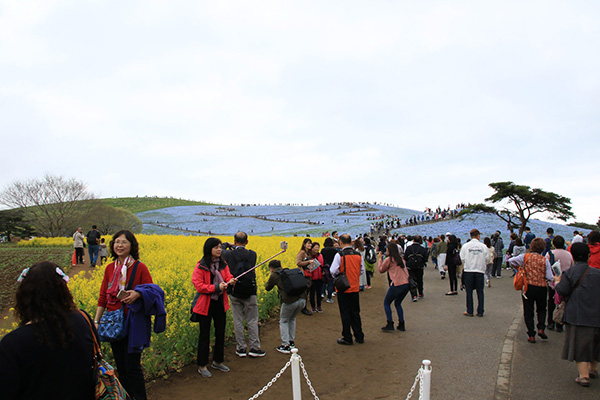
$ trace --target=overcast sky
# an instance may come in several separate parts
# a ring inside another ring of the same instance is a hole
[[[81,179],[100,197],[157,195],[226,203],[320,203],[338,201],[379,201],[416,209],[481,201],[493,193],[487,183],[508,180],[571,197],[577,220],[595,223],[600,215],[600,180],[596,174],[600,166],[600,1],[576,1],[292,1],[36,1],[0,1],[0,188],[21,179],[40,178],[46,173]]]

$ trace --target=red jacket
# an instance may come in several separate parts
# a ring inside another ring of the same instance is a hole
[[[213,280],[209,268],[205,266],[203,260],[200,260],[194,269],[192,277],[192,282],[196,290],[200,295],[193,309],[194,312],[201,315],[207,315],[209,309],[211,297],[212,294],[221,292],[217,285],[212,284]],[[230,272],[229,268],[226,263],[222,262],[219,266],[219,271],[224,281],[227,282],[233,278],[233,276]],[[226,312],[229,308],[229,303],[227,293],[223,292],[223,297],[224,309]]]
[[[588,262],[590,266],[595,268],[600,269],[600,245],[599,243],[595,243],[593,244],[589,244],[590,252],[590,256]]]
[[[115,262],[111,262],[106,268],[100,290],[98,302],[98,306],[106,308],[106,311],[114,311],[122,307],[122,302],[118,301],[113,305],[108,305],[106,293],[109,281],[112,279],[115,267]],[[137,266],[136,274],[131,289],[134,290],[137,285],[146,284],[152,284],[153,281],[147,267],[140,261]],[[127,268],[127,275],[126,284],[128,284],[134,266]],[[127,307],[125,307],[125,313],[129,312],[128,311]]]
[[[319,261],[320,265],[319,267],[312,271],[312,272],[311,276],[312,280],[318,280],[322,279],[322,269],[321,269],[324,262],[323,260],[323,256],[320,254],[318,254],[318,256],[313,258]]]

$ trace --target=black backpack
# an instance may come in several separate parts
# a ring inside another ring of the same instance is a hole
[[[282,284],[282,288],[288,296],[299,296],[303,294],[307,288],[307,281],[302,270],[299,268],[294,268],[292,269],[282,269],[279,273],[281,278]]]
[[[365,256],[365,261],[370,264],[375,264],[377,260],[375,249],[373,247],[369,246],[367,249]]]
[[[250,272],[245,275],[239,278],[231,290],[230,294],[234,296],[242,299],[246,299],[252,296],[257,294],[257,287],[254,272]],[[245,258],[237,260],[236,266],[234,270],[236,275],[238,275],[243,272],[246,271],[252,267],[250,261]]]
[[[423,255],[415,252],[415,253],[410,254],[407,258],[406,263],[408,269],[413,270],[417,269],[421,269],[423,268],[425,264]]]

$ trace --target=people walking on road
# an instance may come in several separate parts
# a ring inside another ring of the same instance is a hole
[[[375,249],[372,244],[371,240],[368,238],[364,238],[365,248],[365,254],[364,261],[367,284],[365,288],[370,289],[372,286],[372,278],[374,273],[375,265],[377,262],[377,254]]]
[[[99,243],[101,236],[100,232],[98,230],[96,225],[92,225],[92,229],[86,235],[87,239],[88,247],[90,262],[90,267],[95,267],[97,261],[99,250]]]
[[[473,290],[476,290],[478,299],[477,314],[478,317],[483,317],[484,311],[484,275],[486,270],[486,266],[492,261],[490,252],[484,244],[480,242],[480,232],[476,229],[471,229],[470,234],[471,240],[463,245],[459,253],[464,266],[463,277],[466,293],[466,310],[464,313],[465,316],[473,317]]]
[[[361,237],[357,237],[353,242],[352,245],[353,249],[358,252],[361,256],[361,259],[364,266],[364,262],[365,254],[365,250],[362,239]],[[359,291],[363,291],[367,285],[366,268],[365,269],[365,270],[361,272],[361,274],[359,278]]]
[[[491,239],[491,243],[495,250],[495,256],[493,260],[492,276],[497,278],[501,278],[501,272],[503,260],[503,250],[504,246],[500,231],[496,231]]]
[[[322,302],[322,291],[323,283],[322,266],[324,263],[323,257],[320,253],[320,244],[313,241],[310,253],[313,259],[311,278],[310,297],[311,313],[322,313],[323,311],[321,306]]]
[[[335,294],[333,282],[333,277],[331,276],[330,267],[333,262],[333,260],[338,251],[334,246],[334,242],[331,237],[327,237],[324,241],[324,246],[321,252],[323,259],[322,271],[323,281],[323,290],[322,295],[327,297],[326,300],[327,303],[332,303],[334,302],[332,298]]]
[[[264,287],[268,292],[276,286],[278,287],[278,292],[281,305],[280,310],[280,319],[279,323],[281,340],[281,345],[276,348],[276,350],[287,355],[291,352],[291,348],[295,346],[296,322],[297,316],[306,304],[306,300],[303,294],[290,294],[285,291],[281,276],[282,270],[281,262],[278,260],[273,260],[269,262],[270,276]]]
[[[98,257],[100,260],[100,265],[102,265],[108,258],[108,247],[106,243],[104,238],[101,238],[100,240]]]
[[[587,235],[588,241],[588,245],[590,250],[589,265],[594,268],[600,269],[600,232],[596,231],[592,231]]]
[[[532,233],[529,227],[525,227],[525,236],[523,240],[524,246],[525,244],[526,249],[528,249],[530,248],[530,244],[532,241],[536,236],[536,235]]]
[[[312,240],[309,238],[304,238],[301,248],[297,255],[296,260],[296,265],[303,270],[305,277],[307,281],[307,289],[306,297],[308,297],[312,283],[312,266],[314,263],[313,257],[311,256],[310,251],[312,247]],[[311,316],[312,312],[305,306],[301,312],[306,315]]]
[[[450,287],[450,291],[445,294],[447,295],[458,295],[458,267],[461,263],[459,252],[459,244],[458,240],[455,235],[448,235],[448,244],[447,251],[446,264],[444,267],[447,272],[449,280]]]
[[[446,239],[446,235],[441,234],[440,237],[440,242],[437,244],[436,249],[437,266],[440,273],[441,279],[445,279],[446,275],[446,271],[444,270],[446,263],[447,252],[447,248],[448,244]]]
[[[554,249],[549,252],[546,256],[552,265],[556,261],[560,262],[561,269],[561,273],[571,268],[574,264],[573,258],[570,252],[564,249],[565,247],[565,241],[563,237],[557,234],[553,239],[553,245]],[[550,284],[548,287],[548,308],[547,325],[548,329],[552,330],[556,329],[557,332],[562,332],[563,328],[563,325],[559,323],[555,323],[553,319],[553,313],[556,307],[555,291]]]
[[[211,321],[214,321],[214,340],[212,368],[225,372],[229,372],[229,368],[224,363],[224,354],[226,313],[230,306],[226,291],[228,286],[235,284],[235,280],[222,256],[222,244],[220,239],[210,236],[205,242],[203,248],[203,256],[194,269],[192,277],[192,282],[198,294],[196,302],[191,306],[198,322],[200,331],[198,343],[197,357],[198,371],[202,377],[210,378],[212,375],[208,368],[211,327]]]
[[[495,250],[493,246],[492,245],[491,240],[489,237],[485,237],[483,242],[489,251],[492,257],[491,262],[486,265],[485,278],[485,286],[487,287],[491,287],[491,281],[492,273],[494,266],[494,265],[493,261],[495,257]]]
[[[75,232],[73,236],[74,244],[74,248],[76,255],[76,260],[77,264],[83,264],[84,262],[84,251],[85,243],[84,241],[85,237],[82,231],[82,227],[78,227],[76,232]]]
[[[548,337],[545,332],[546,324],[545,326],[547,311],[547,297],[548,287],[547,282],[553,281],[553,274],[551,270],[551,265],[548,259],[541,255],[546,246],[544,239],[540,238],[536,238],[531,242],[530,249],[530,253],[510,258],[509,263],[514,267],[523,267],[525,271],[525,276],[527,284],[527,289],[522,294],[524,318],[527,329],[528,338],[528,342],[532,343],[536,342],[535,338],[536,334],[542,339],[546,340]],[[535,325],[534,314],[537,314],[537,325]]]
[[[261,357],[265,355],[265,351],[261,349],[258,324],[259,320],[256,278],[255,271],[251,269],[256,265],[257,255],[255,251],[247,249],[248,241],[248,235],[241,231],[234,234],[234,244],[224,243],[222,253],[232,275],[236,277],[245,273],[235,284],[229,294],[236,340],[236,354],[240,357]],[[248,333],[248,346],[246,342],[244,320],[245,320]]]
[[[576,243],[571,246],[571,251],[575,264],[561,275],[554,278],[558,283],[555,290],[567,300],[564,313],[565,329],[565,338],[562,355],[563,359],[576,362],[579,375],[575,381],[582,386],[589,386],[589,378],[598,378],[598,366],[600,359],[600,307],[600,270],[590,267],[588,263],[590,252],[589,247],[583,243]]]
[[[420,242],[423,238],[421,236],[417,236],[413,239],[413,243],[407,247],[404,253],[404,259],[410,276],[415,280],[417,287],[410,289],[411,295],[411,299],[413,303],[424,296],[423,279],[424,269],[426,264],[427,250],[421,246]]]
[[[378,254],[379,273],[383,273],[388,272],[391,282],[383,302],[384,309],[388,323],[380,329],[386,332],[390,332],[394,331],[394,325],[391,307],[391,303],[394,302],[398,318],[398,324],[397,329],[401,331],[405,331],[405,323],[403,309],[401,303],[409,291],[409,273],[400,254],[398,246],[388,246],[387,250],[386,259],[382,260],[382,253]]]
[[[360,254],[352,249],[351,245],[352,241],[350,235],[344,234],[340,236],[340,241],[342,248],[341,252],[335,255],[331,268],[332,277],[336,277],[341,273],[345,273],[351,288],[341,292],[338,291],[338,303],[342,325],[342,338],[338,339],[337,343],[343,345],[353,345],[352,332],[357,343],[364,343],[364,336],[360,314],[359,287],[359,279],[360,275],[364,270],[364,266]]]

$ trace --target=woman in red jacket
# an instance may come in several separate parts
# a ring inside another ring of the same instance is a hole
[[[134,290],[139,285],[153,283],[152,278],[146,266],[139,261],[139,245],[133,233],[127,230],[123,230],[115,233],[109,245],[111,256],[115,260],[106,267],[99,295],[98,305],[94,320],[96,328],[105,311],[115,311],[119,309],[125,304],[132,304],[141,297],[140,293]],[[120,382],[131,397],[137,400],[146,398],[145,381],[141,365],[141,349],[131,352],[128,347],[129,339],[129,334],[122,339],[110,342],[119,376]],[[131,287],[128,287],[134,268],[135,274]],[[125,318],[129,308],[124,307]],[[124,296],[119,296],[119,292],[123,292]]]
[[[222,256],[221,240],[211,237],[206,240],[203,249],[203,257],[197,264],[192,276],[192,282],[199,295],[192,311],[197,315],[200,330],[197,355],[198,371],[202,377],[208,378],[212,376],[207,367],[208,365],[211,320],[214,320],[215,334],[215,345],[213,351],[213,357],[212,368],[225,372],[230,370],[224,363],[224,351],[226,312],[229,308],[229,302],[226,292],[227,286],[236,282]]]
[[[323,311],[321,307],[322,297],[321,297],[323,281],[321,266],[324,264],[323,257],[320,253],[320,246],[318,242],[313,242],[310,251],[313,261],[311,265],[312,270],[311,275],[312,284],[310,288],[310,302],[313,314],[314,312],[322,313]]]

